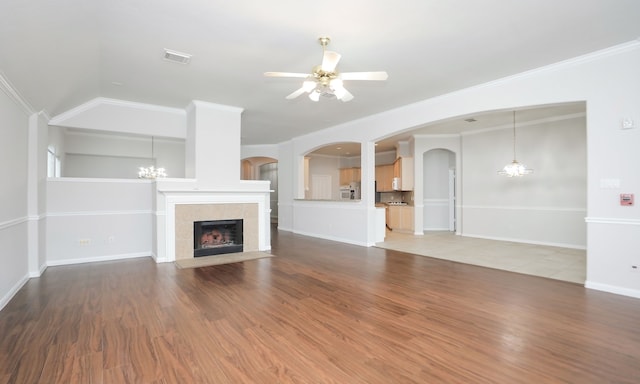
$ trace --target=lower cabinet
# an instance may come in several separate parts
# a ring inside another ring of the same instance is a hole
[[[392,230],[400,232],[409,232],[413,233],[414,229],[414,206],[388,206],[387,224]]]

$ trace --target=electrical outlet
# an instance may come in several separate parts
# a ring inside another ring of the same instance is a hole
[[[91,243],[91,239],[78,239],[78,245],[81,246],[89,246]]]
[[[116,243],[115,242],[115,236],[109,236],[107,240],[107,243],[110,244]]]

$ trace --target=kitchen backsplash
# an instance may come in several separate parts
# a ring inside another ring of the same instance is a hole
[[[409,204],[409,205],[413,205],[413,191],[396,191],[392,192],[380,192],[380,202],[386,203],[389,202],[405,202]]]

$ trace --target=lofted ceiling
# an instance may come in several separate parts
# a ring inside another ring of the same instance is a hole
[[[0,4],[0,72],[35,111],[45,111],[51,118],[97,97],[183,108],[193,99],[242,108],[242,145],[270,144],[380,112],[631,41],[640,37],[640,1],[634,0],[484,0],[332,1],[183,0],[179,2],[171,0],[3,0]],[[387,71],[389,78],[383,82],[344,82],[356,99],[346,103],[325,98],[316,103],[303,96],[289,101],[284,97],[300,87],[302,79],[264,78],[265,71],[308,72],[322,60],[322,50],[317,40],[321,36],[331,36],[329,48],[343,55],[337,69],[343,72]],[[164,48],[193,55],[189,64],[179,64],[163,60]]]

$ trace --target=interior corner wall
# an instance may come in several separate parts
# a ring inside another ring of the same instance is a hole
[[[28,190],[28,213],[29,217],[28,250],[29,277],[39,277],[46,268],[46,185],[48,169],[48,119],[44,113],[36,113],[31,115],[29,119]]]
[[[29,272],[28,261],[28,226],[29,220],[27,199],[28,193],[28,145],[29,113],[17,103],[11,92],[0,83],[0,137],[0,153],[4,161],[0,161],[0,173],[7,182],[0,183],[0,193],[2,200],[0,207],[0,309],[3,308],[28,279]]]
[[[295,193],[298,187],[295,182],[294,173],[298,168],[294,166],[295,164],[295,157],[293,154],[293,143],[289,141],[278,145],[278,199],[278,229],[281,230],[293,231],[294,226],[293,217],[293,202],[295,198]]]

